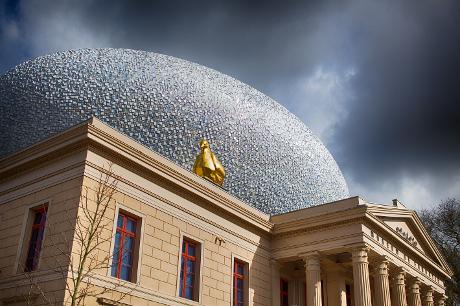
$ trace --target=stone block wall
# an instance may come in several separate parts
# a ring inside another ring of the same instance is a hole
[[[114,196],[114,201],[106,215],[112,220],[110,224],[115,225],[117,209],[124,210],[142,219],[143,224],[141,236],[142,242],[140,253],[138,258],[140,273],[135,285],[122,281],[121,285],[130,289],[129,294],[119,301],[133,305],[166,305],[187,304],[196,305],[197,303],[178,297],[178,277],[180,261],[181,238],[186,237],[200,242],[203,246],[203,252],[201,256],[201,296],[199,305],[230,305],[232,288],[232,261],[234,256],[249,263],[249,293],[251,305],[270,305],[271,292],[269,261],[266,255],[259,252],[257,245],[253,246],[254,252],[240,245],[248,245],[246,240],[239,245],[237,236],[230,241],[215,234],[218,230],[212,225],[201,220],[196,220],[192,217],[188,220],[182,216],[176,216],[166,203],[157,203],[156,207],[133,197],[119,190]],[[97,181],[85,177],[84,185],[94,192]],[[107,270],[100,273],[103,282],[110,282],[115,280],[110,276],[110,272]],[[107,292],[104,296],[109,299],[119,300],[120,295],[116,292]],[[111,256],[113,249],[113,241],[109,247],[105,246],[104,252]],[[259,237],[263,248],[268,246],[268,241],[266,237]],[[229,230],[238,232],[238,224]]]
[[[73,231],[78,204],[81,193],[82,178],[76,178],[54,185],[45,187],[37,191],[29,192],[0,205],[0,300],[8,301],[7,305],[25,305],[28,299],[34,305],[48,305],[52,303],[62,303],[64,295],[64,286],[65,270],[68,265],[68,261],[59,250],[65,250],[65,241],[71,242],[73,238]],[[30,210],[47,204],[48,212],[44,239],[37,271],[28,274],[24,274],[25,255],[27,251],[30,237]],[[43,295],[49,300],[45,302]]]

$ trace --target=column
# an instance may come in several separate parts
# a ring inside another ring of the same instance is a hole
[[[392,305],[395,306],[407,306],[406,294],[405,285],[405,272],[401,269],[399,269],[396,273],[394,277],[392,279],[392,294],[393,292],[392,301]]]
[[[412,282],[408,288],[408,306],[422,306],[421,302],[420,289],[420,282],[416,277]]]
[[[376,306],[391,306],[391,302],[389,285],[388,270],[388,262],[385,258],[376,263],[376,267],[374,273],[374,302]]]
[[[356,306],[371,306],[371,298],[369,277],[368,262],[368,247],[359,247],[352,251],[353,270],[354,288],[354,297]]]
[[[273,259],[270,262],[271,269],[272,295],[272,305],[275,306],[280,306],[280,265],[278,261]]]
[[[307,255],[304,259],[305,263],[306,279],[306,286],[307,290],[306,305],[309,306],[322,306],[322,298],[321,277],[320,258],[318,253],[312,253],[311,255]]]
[[[327,272],[326,280],[327,284],[326,286],[327,290],[327,299],[328,305],[341,306],[346,306],[346,292],[345,273],[342,269],[338,267],[330,268]]]
[[[425,306],[434,306],[433,291],[433,290],[429,285],[423,292],[422,301],[422,305]]]
[[[439,306],[445,306],[445,304],[446,296],[444,295],[439,296],[436,300],[436,304],[434,305]]]

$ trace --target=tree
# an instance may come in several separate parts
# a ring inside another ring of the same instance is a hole
[[[52,243],[57,252],[53,258],[54,266],[49,268],[53,269],[60,273],[65,284],[67,296],[65,303],[73,306],[84,305],[87,297],[99,297],[122,286],[119,282],[108,289],[95,285],[94,281],[97,274],[104,275],[109,267],[110,257],[108,247],[113,237],[112,232],[113,218],[109,217],[110,206],[114,204],[114,197],[117,191],[117,180],[112,170],[111,163],[107,169],[101,168],[100,178],[92,188],[83,185],[77,212],[70,210],[66,212],[76,218],[69,218],[67,227],[73,229],[69,232],[55,233],[56,230],[47,224],[48,237],[56,237]],[[50,305],[56,305],[57,301],[48,295],[34,276],[34,272],[26,272],[29,289],[25,298],[27,305],[33,305],[35,297],[39,296],[44,303]],[[129,292],[124,289],[125,293],[119,294],[121,301]]]
[[[428,210],[421,210],[421,218],[427,230],[442,251],[453,272],[452,280],[447,282],[446,287],[448,298],[447,305],[460,305],[460,201],[454,198],[442,202],[438,205]]]
[[[111,230],[113,222],[106,214],[116,192],[117,183],[112,170],[112,164],[106,173],[101,172],[100,178],[96,185],[96,189],[92,198],[91,193],[87,186],[83,187],[82,197],[77,215],[74,236],[74,249],[72,253],[65,250],[61,253],[69,258],[70,273],[68,274],[69,280],[66,286],[70,301],[71,306],[84,305],[85,299],[90,296],[97,296],[107,292],[107,288],[100,288],[92,284],[92,279],[97,272],[108,268],[110,252],[105,255],[100,255],[99,248],[111,240],[111,236],[104,233]]]

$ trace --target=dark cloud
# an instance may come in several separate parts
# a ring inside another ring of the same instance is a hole
[[[366,29],[361,34],[360,40],[365,41],[365,47],[356,51],[361,55],[357,63],[359,72],[353,80],[353,86],[356,97],[348,106],[350,113],[349,119],[341,124],[337,137],[343,140],[341,158],[347,167],[358,173],[364,180],[390,176],[403,170],[414,175],[429,172],[435,174],[452,175],[460,170],[460,91],[459,82],[460,56],[459,5],[455,2],[419,1],[416,6],[403,3],[395,5],[383,14],[386,18],[379,22],[372,19],[366,20],[360,26]],[[348,158],[355,155],[359,158]]]
[[[24,46],[23,42],[20,36],[20,16],[19,18],[20,10],[19,2],[15,1],[5,1],[0,7],[0,73],[9,69],[28,58],[30,54]]]
[[[123,1],[43,1],[7,1],[0,6],[0,71],[5,71],[27,58],[64,49],[90,47],[113,47],[139,49],[168,54],[203,64],[233,76],[272,96],[296,114],[326,142],[345,174],[353,194],[359,193],[371,200],[387,201],[396,195],[415,207],[449,196],[460,196],[460,90],[458,72],[460,68],[460,2],[455,0],[385,1]]]

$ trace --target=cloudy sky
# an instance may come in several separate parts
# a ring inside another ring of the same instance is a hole
[[[351,193],[373,202],[388,203],[395,197],[411,208],[426,208],[449,197],[460,197],[460,0],[402,0],[310,1],[189,1],[91,1],[87,0],[71,1],[12,1],[0,0],[0,74],[25,60],[60,50],[91,47],[109,47],[139,49],[163,53],[199,63],[235,77],[272,97],[298,116],[320,137],[335,157],[347,180]]]

